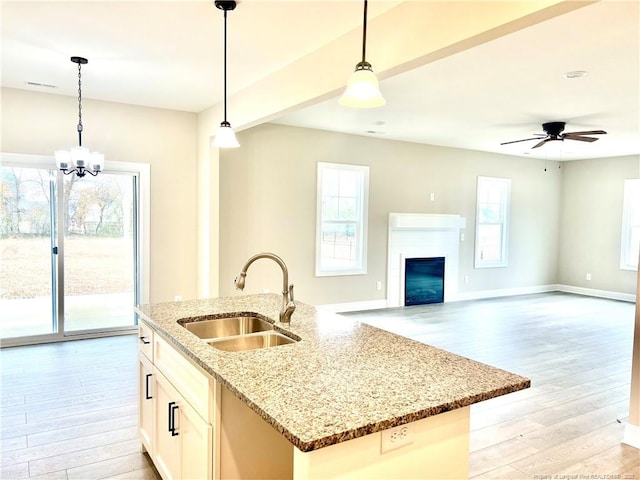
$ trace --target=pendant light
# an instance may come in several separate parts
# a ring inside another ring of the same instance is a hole
[[[81,57],[74,56],[69,59],[78,65],[78,123],[77,128],[79,145],[68,150],[59,150],[54,153],[57,167],[66,175],[75,173],[77,177],[82,178],[88,173],[94,177],[104,168],[104,154],[96,152],[90,152],[88,148],[82,146],[82,134],[83,130],[82,115],[81,67],[88,63],[88,59]]]
[[[365,60],[366,44],[367,12],[368,1],[364,0],[364,15],[363,30],[362,53],[362,60],[356,65],[355,70],[349,78],[346,89],[339,101],[339,104],[350,107],[361,108],[370,108],[383,106],[386,102],[379,89],[378,81],[372,69],[371,64]]]
[[[240,146],[237,140],[234,132],[230,124],[227,120],[227,12],[236,8],[236,0],[215,0],[215,6],[224,12],[224,119],[221,123],[212,144],[219,148],[235,148]]]

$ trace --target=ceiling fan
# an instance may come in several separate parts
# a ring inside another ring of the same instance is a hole
[[[512,141],[501,143],[501,145],[533,140],[541,140],[531,148],[538,148],[550,141],[554,141],[558,140],[563,141],[566,139],[587,142],[595,142],[599,138],[588,136],[589,135],[599,135],[608,133],[602,130],[583,131],[562,133],[565,127],[565,122],[549,122],[541,125],[545,134],[533,134],[536,136],[530,138]]]

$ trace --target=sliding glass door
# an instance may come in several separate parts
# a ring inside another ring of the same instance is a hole
[[[1,338],[52,334],[57,331],[56,302],[55,259],[52,255],[56,242],[55,173],[47,169],[39,168],[4,167],[0,168],[1,191],[0,222],[0,332]]]
[[[62,258],[64,275],[64,332],[73,332],[131,326],[135,325],[132,306],[137,303],[135,283],[136,273],[135,267],[136,247],[136,219],[134,201],[136,185],[135,176],[102,173],[96,177],[85,176],[82,180],[74,176],[64,176],[63,223],[60,227],[64,246]]]
[[[25,165],[18,161],[0,166],[0,177],[2,181],[0,221],[0,337],[3,345],[56,340],[71,336],[91,335],[133,329],[136,323],[132,306],[143,301],[142,292],[140,195],[142,186],[140,173],[125,169],[102,172],[96,177],[79,178],[74,175],[66,176],[55,170],[31,164]]]

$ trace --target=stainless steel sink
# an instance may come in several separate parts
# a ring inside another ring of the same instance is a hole
[[[242,335],[273,330],[273,324],[256,316],[234,316],[206,320],[186,322],[181,324],[190,332],[202,339],[210,339],[234,336]]]
[[[217,349],[232,352],[243,351],[271,347],[290,344],[298,341],[276,332],[261,332],[263,333],[249,334],[206,342],[210,345]]]

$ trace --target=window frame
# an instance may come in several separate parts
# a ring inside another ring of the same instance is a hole
[[[323,162],[317,162],[317,188],[316,195],[317,199],[316,222],[316,250],[315,273],[316,277],[335,276],[358,275],[367,274],[367,249],[368,227],[368,204],[369,182],[369,166]],[[322,241],[322,225],[328,222],[323,219],[323,199],[325,195],[323,191],[323,184],[324,172],[328,170],[345,171],[361,175],[361,186],[358,197],[359,217],[356,221],[356,260],[353,265],[346,268],[330,268],[322,263],[321,251]]]
[[[625,270],[638,271],[638,255],[629,255],[632,249],[631,243],[632,241],[632,229],[640,229],[640,220],[637,224],[632,221],[633,217],[640,218],[640,202],[637,200],[640,199],[640,178],[636,179],[624,179],[623,199],[620,259],[620,269]],[[631,214],[636,210],[634,215]]]
[[[507,178],[483,176],[477,176],[476,204],[475,240],[474,251],[474,268],[496,268],[508,266],[508,253],[510,213],[511,193],[511,179]],[[487,260],[482,258],[482,253],[480,250],[480,230],[482,225],[501,225],[501,233],[500,260]],[[483,189],[490,185],[501,185],[501,199],[500,203],[501,217],[500,221],[486,222],[481,222],[481,194]]]

